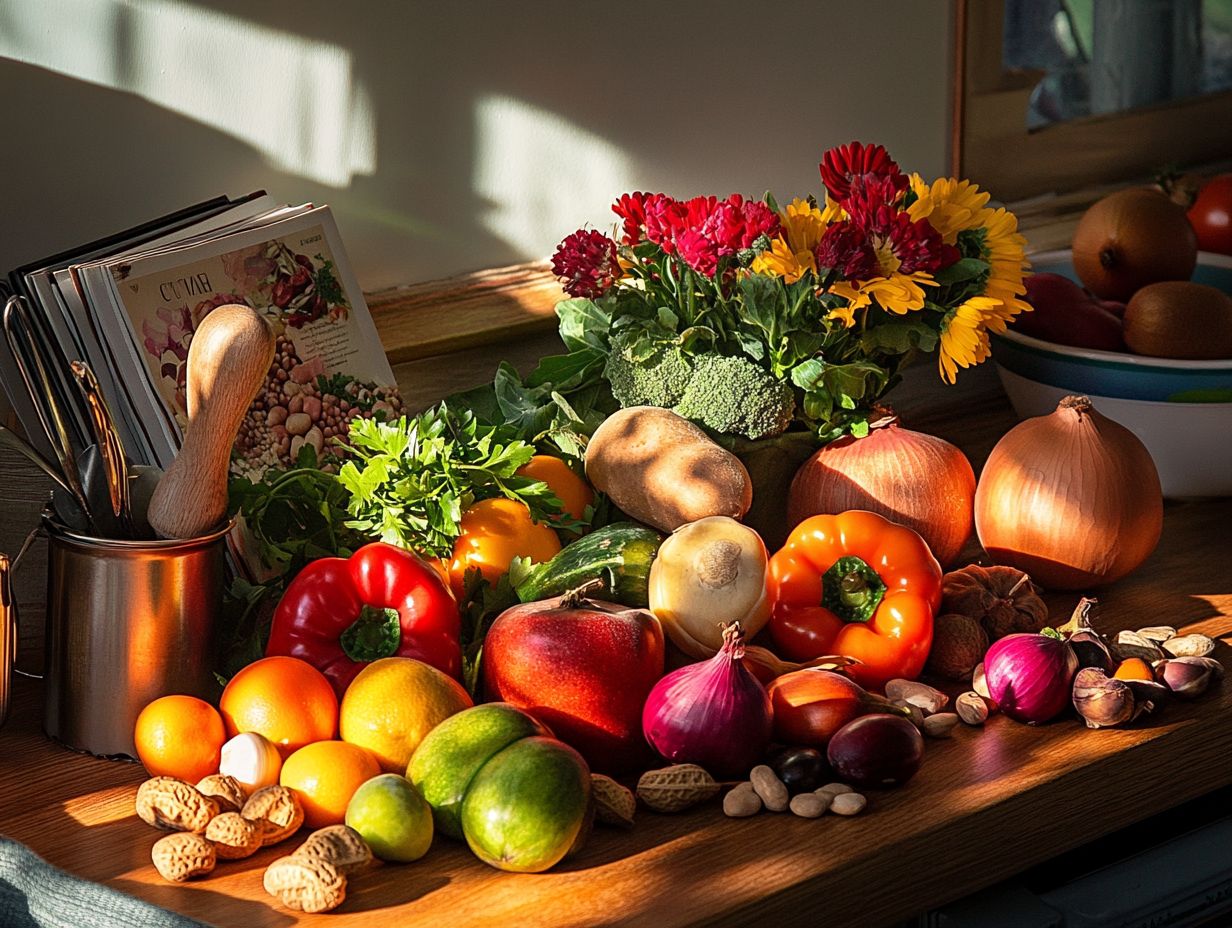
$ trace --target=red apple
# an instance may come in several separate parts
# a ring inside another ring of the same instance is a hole
[[[1061,275],[1044,272],[1030,275],[1026,280],[1026,293],[1024,298],[1033,308],[1032,312],[1022,314],[1014,319],[1013,329],[1023,334],[1062,345],[1112,351],[1125,351],[1120,315],[1112,310],[1113,303],[1098,300],[1076,283]]]
[[[642,733],[642,709],[648,694],[664,672],[664,636],[658,619],[648,611],[566,596],[514,606],[501,614],[485,636],[481,660],[486,698],[507,702],[532,714],[560,739],[578,750],[595,771],[618,774],[639,768],[653,757]]]

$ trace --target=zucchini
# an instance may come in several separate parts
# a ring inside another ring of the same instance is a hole
[[[602,588],[591,594],[591,598],[610,600],[631,607],[646,608],[648,604],[648,581],[651,565],[663,539],[654,529],[630,522],[619,522],[597,529],[568,545],[548,561],[531,566],[521,577],[510,577],[521,602],[531,602],[561,595],[595,580],[602,581]]]

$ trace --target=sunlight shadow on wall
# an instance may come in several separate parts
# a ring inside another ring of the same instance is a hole
[[[239,139],[258,149],[277,169],[335,187],[346,187],[355,174],[373,175],[376,168],[376,115],[367,89],[354,78],[351,53],[346,48],[272,29],[173,0],[47,0],[14,5],[6,13],[6,28],[0,31],[0,55],[134,95]]]
[[[602,230],[616,221],[609,208],[632,172],[628,156],[610,142],[564,120],[560,116],[515,99],[491,94],[476,102],[475,161],[473,190],[490,204],[490,211],[480,219],[485,227],[511,245],[523,258],[536,258],[550,254],[564,234],[589,220],[599,222]]]

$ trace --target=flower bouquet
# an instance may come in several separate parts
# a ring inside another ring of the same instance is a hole
[[[569,297],[557,305],[560,333],[569,354],[548,358],[524,381],[508,368],[498,374],[495,392],[466,394],[468,404],[490,405],[492,418],[542,426],[542,435],[588,434],[603,416],[620,406],[665,406],[701,425],[743,458],[760,490],[754,505],[776,506],[797,465],[817,447],[844,435],[865,436],[879,403],[917,353],[936,351],[940,376],[953,384],[959,369],[982,362],[990,353],[988,331],[1002,331],[1015,315],[1030,308],[1024,301],[1025,245],[1012,212],[988,206],[990,195],[969,181],[943,177],[933,182],[903,172],[882,146],[854,142],[828,151],[820,162],[823,195],[779,205],[770,194],[761,201],[704,195],[683,201],[661,193],[625,193],[612,207],[621,224],[611,236],[593,228],[576,231],[562,241],[551,262]]]

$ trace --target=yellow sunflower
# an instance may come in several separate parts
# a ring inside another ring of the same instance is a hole
[[[1026,239],[1017,229],[1017,216],[1003,208],[981,210],[978,227],[985,230],[984,246],[985,258],[990,263],[990,272],[985,291],[986,295],[996,298],[1003,304],[998,314],[1007,321],[1022,311],[1028,311],[1032,308],[1018,297],[1025,293],[1024,278],[1030,266],[1025,256]]]
[[[978,186],[968,181],[951,178],[939,178],[929,187],[918,174],[913,174],[910,179],[911,189],[918,198],[906,209],[912,222],[925,218],[939,232],[945,244],[954,244],[959,232],[978,227],[980,214],[985,208],[990,196],[987,192],[981,192]]]
[[[958,367],[967,367],[982,361],[990,354],[988,331],[1002,332],[1017,314],[1032,308],[1019,297],[1025,292],[1024,277],[1029,267],[1025,255],[1026,239],[1018,232],[1016,216],[1005,209],[987,207],[989,195],[970,181],[942,177],[929,186],[916,174],[910,180],[912,190],[917,198],[907,209],[911,220],[926,219],[940,233],[947,244],[954,244],[961,232],[981,231],[981,256],[990,266],[983,294],[967,300],[948,314],[942,324],[939,365],[943,378],[953,384]]]
[[[843,210],[828,198],[824,210],[806,200],[798,198],[792,201],[780,214],[782,233],[773,239],[770,249],[758,255],[751,267],[754,273],[783,277],[787,283],[794,283],[809,271],[816,273],[815,250],[829,224],[845,216]]]
[[[939,370],[942,378],[951,384],[955,382],[958,367],[966,368],[982,362],[990,355],[990,345],[987,331],[988,321],[999,303],[996,299],[984,296],[970,298],[946,315],[942,323],[938,354]]]
[[[794,251],[787,241],[781,236],[776,236],[771,243],[771,248],[758,254],[750,267],[754,273],[783,278],[787,284],[796,282],[807,272],[816,272],[815,256],[811,250]]]
[[[846,299],[848,305],[831,310],[827,318],[840,320],[848,329],[854,325],[854,313],[869,306],[874,299],[885,310],[900,315],[923,308],[925,301],[924,286],[938,286],[930,274],[916,271],[909,275],[891,271],[889,277],[880,277],[858,282],[838,281],[830,286],[829,293]]]

